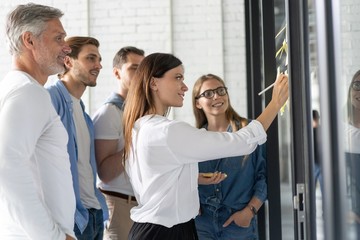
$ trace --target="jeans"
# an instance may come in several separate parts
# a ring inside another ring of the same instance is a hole
[[[319,164],[315,163],[314,166],[314,174],[315,186],[318,180],[320,184],[320,189],[322,194],[323,192],[323,179],[321,171],[321,168]]]
[[[91,208],[93,209],[88,209],[89,215],[89,219],[88,224],[83,233],[81,233],[79,229],[75,223],[74,230],[75,234],[78,240],[102,240],[103,238],[104,225],[103,216],[103,211],[100,209],[95,209]]]
[[[228,218],[236,211],[229,208],[211,209],[214,207],[207,205],[202,205],[201,210],[201,215],[197,216],[195,220],[199,240],[254,240],[258,239],[257,234],[257,224],[256,217],[253,218],[249,227],[247,228],[241,227],[237,225],[233,222],[228,226],[224,228],[223,225]]]

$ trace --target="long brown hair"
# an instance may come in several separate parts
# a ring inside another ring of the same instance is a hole
[[[197,101],[196,97],[200,95],[200,91],[201,87],[205,81],[212,79],[214,79],[218,81],[225,87],[225,83],[219,76],[212,74],[206,74],[197,79],[197,80],[194,85],[192,93],[192,97],[193,111],[195,118],[195,124],[197,128],[201,128],[206,124],[208,123],[207,119],[203,110],[196,107],[196,101]],[[230,123],[233,132],[234,132],[247,125],[248,124],[248,120],[247,119],[242,117],[235,111],[231,105],[229,97],[228,104],[228,108],[225,112],[226,118]]]
[[[166,72],[183,64],[180,60],[171,54],[163,53],[153,53],[144,58],[137,69],[132,82],[130,85],[129,91],[126,99],[123,117],[123,128],[125,144],[124,147],[124,160],[126,160],[129,155],[132,138],[132,131],[135,121],[143,116],[156,113],[154,98],[150,87],[150,83],[153,77],[158,78],[163,77]]]

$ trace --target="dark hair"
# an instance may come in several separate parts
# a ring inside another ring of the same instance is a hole
[[[113,67],[122,67],[123,64],[127,62],[127,58],[130,53],[135,53],[133,54],[144,56],[145,53],[144,50],[131,46],[128,46],[121,48],[115,55],[113,59]]]
[[[172,54],[162,53],[153,53],[144,58],[138,67],[128,93],[124,110],[123,119],[123,129],[125,142],[124,151],[124,159],[126,159],[130,151],[133,127],[136,120],[148,114],[155,114],[156,112],[155,104],[150,85],[151,81],[153,77],[159,78],[163,77],[166,72],[183,64],[182,62]]]
[[[75,37],[70,37],[65,40],[71,49],[71,53],[67,54],[70,57],[74,59],[77,59],[80,51],[81,51],[82,47],[89,44],[94,45],[97,47],[101,46],[100,45],[99,41],[96,39],[92,37],[87,37],[77,36],[73,36]]]
[[[93,45],[97,47],[101,46],[100,45],[99,41],[96,39],[92,37],[74,36],[75,37],[70,37],[65,39],[66,44],[68,44],[71,49],[71,53],[69,53],[66,55],[74,59],[77,59],[80,52],[83,46],[88,45]],[[69,70],[69,68],[68,70],[64,64],[64,69],[65,69],[64,73],[58,75],[62,76],[66,74]]]
[[[312,114],[313,120],[316,120],[314,121],[318,122],[320,118],[319,112],[316,110],[312,110]]]

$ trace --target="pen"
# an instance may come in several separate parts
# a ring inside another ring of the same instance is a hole
[[[273,83],[266,88],[257,94],[259,95],[259,96],[265,92],[270,89],[274,86],[275,82]]]

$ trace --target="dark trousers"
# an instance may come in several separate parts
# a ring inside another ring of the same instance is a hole
[[[103,213],[101,209],[95,209],[91,208],[93,209],[88,209],[89,215],[89,219],[88,224],[84,231],[82,233],[79,229],[75,223],[74,230],[75,234],[78,240],[102,240],[103,238],[104,224],[103,217]]]
[[[135,222],[132,227],[129,234],[128,240],[163,240],[167,239],[176,240],[198,240],[197,231],[196,233],[195,223],[193,219],[185,223],[178,224],[170,228],[160,225],[149,223],[139,223]]]

